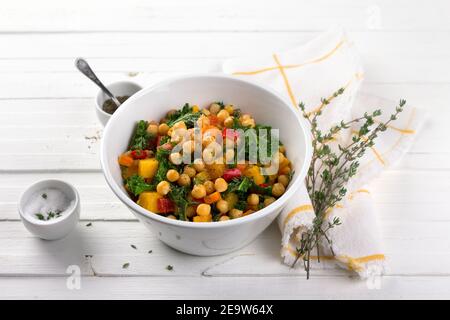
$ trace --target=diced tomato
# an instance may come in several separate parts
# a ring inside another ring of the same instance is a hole
[[[219,124],[219,120],[217,116],[215,115],[209,115],[208,118],[209,118],[209,122],[211,126],[217,126]]]
[[[174,212],[175,208],[175,206],[173,202],[169,199],[165,198],[161,198],[157,200],[157,204],[158,212],[161,213],[167,213]]]
[[[224,128],[222,132],[222,135],[224,139],[226,138],[233,139],[235,142],[239,137],[239,132],[237,130],[226,128]]]
[[[234,179],[235,178],[241,177],[242,173],[241,172],[238,168],[231,168],[233,169],[229,169],[225,170],[225,171],[222,177],[228,182]]]
[[[258,185],[263,188],[265,188],[269,186],[267,183],[263,183],[263,184]]]
[[[162,148],[166,150],[171,150],[173,149],[173,145],[171,143],[167,142],[160,146],[160,148]]]
[[[148,154],[146,150],[142,150],[138,149],[136,150],[132,150],[130,154],[132,158],[136,160],[148,158],[147,157]]]

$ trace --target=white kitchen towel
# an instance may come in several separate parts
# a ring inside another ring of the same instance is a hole
[[[308,112],[322,111],[319,121],[319,127],[324,130],[341,121],[350,119],[378,109],[382,109],[383,115],[380,119],[386,119],[395,109],[397,102],[389,101],[380,98],[357,93],[364,76],[361,63],[355,47],[342,29],[336,28],[324,33],[306,44],[287,51],[244,58],[231,59],[224,62],[223,71],[241,78],[271,86],[290,100],[292,107],[301,112],[297,105],[303,101]],[[416,109],[408,105],[397,121],[378,137],[375,145],[361,158],[358,173],[348,184],[346,197],[327,214],[327,219],[340,218],[342,224],[329,231],[330,237],[333,243],[333,255],[328,244],[323,243],[319,254],[322,265],[334,264],[356,272],[362,277],[383,274],[385,256],[383,251],[375,213],[368,185],[373,178],[400,159],[409,148],[423,120]],[[296,248],[299,244],[302,232],[311,227],[315,215],[305,186],[287,205],[278,218],[278,223],[282,233],[281,255],[285,264],[292,265],[297,257]],[[351,132],[346,135],[338,135],[330,144],[335,145],[348,143],[351,138]],[[332,94],[340,88],[345,88],[344,93],[336,97]],[[322,98],[328,99],[329,104],[322,104]],[[320,264],[314,263],[313,268]]]

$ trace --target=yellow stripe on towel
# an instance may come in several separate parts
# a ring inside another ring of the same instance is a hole
[[[273,54],[273,58],[277,65],[279,69],[285,84],[287,91],[292,103],[293,103],[294,107],[297,107],[297,103],[293,93],[289,82],[283,67],[280,62],[276,54]]]
[[[240,71],[234,72],[231,74],[236,75],[253,75],[266,72],[268,71],[277,70],[281,68],[286,69],[297,68],[305,66],[309,64],[312,64],[320,62],[332,56],[346,41],[346,39],[342,39],[331,51],[320,57],[303,63],[297,64],[280,65],[269,67],[264,68],[251,71]]]
[[[284,226],[286,226],[286,225],[292,217],[296,215],[297,213],[305,211],[312,211],[314,210],[312,205],[306,204],[307,205],[302,205],[295,208],[288,213],[284,221]]]

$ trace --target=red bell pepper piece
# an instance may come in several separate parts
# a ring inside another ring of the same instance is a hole
[[[229,169],[225,170],[224,174],[223,175],[223,179],[227,181],[228,182],[234,179],[235,178],[241,177],[242,173],[241,172],[238,168],[231,168],[233,169]]]
[[[158,198],[157,204],[158,212],[161,213],[167,213],[174,212],[175,208],[175,206],[173,202],[169,199],[165,198],[160,198],[159,200]]]
[[[226,128],[224,128],[222,132],[223,139],[227,138],[232,139],[235,141],[239,138],[239,132],[237,130]]]
[[[130,154],[132,158],[136,160],[140,159],[144,159],[147,158],[147,154],[148,155],[146,150],[142,150],[138,149],[136,150],[132,150]]]

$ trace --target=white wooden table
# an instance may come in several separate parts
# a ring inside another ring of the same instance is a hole
[[[159,1],[132,0],[122,1],[42,1],[4,0],[0,12],[0,298],[138,298],[205,298],[450,298],[450,141],[448,137],[450,113],[450,6],[448,1],[378,1],[374,0],[266,1],[219,0]],[[358,46],[365,63],[366,77],[363,91],[394,99],[405,98],[411,103],[429,110],[429,121],[412,149],[397,167],[387,172],[374,183],[374,195],[380,218],[390,267],[378,290],[340,270],[314,271],[308,282],[302,269],[293,270],[279,263],[279,231],[273,225],[248,247],[227,256],[199,258],[178,253],[159,242],[115,197],[107,186],[101,174],[98,153],[102,129],[94,114],[93,103],[96,88],[73,68],[73,59],[78,56],[87,57],[106,83],[127,78],[146,86],[174,74],[217,71],[223,58],[290,47],[308,40],[333,23],[343,24]],[[63,241],[46,242],[31,236],[20,222],[16,207],[19,194],[29,184],[39,179],[52,177],[71,181],[80,191],[82,202],[81,221],[76,231]],[[82,275],[80,290],[66,287],[69,265],[79,265]],[[175,266],[173,271],[165,270],[168,264]],[[131,263],[128,269],[121,268],[125,262]]]

